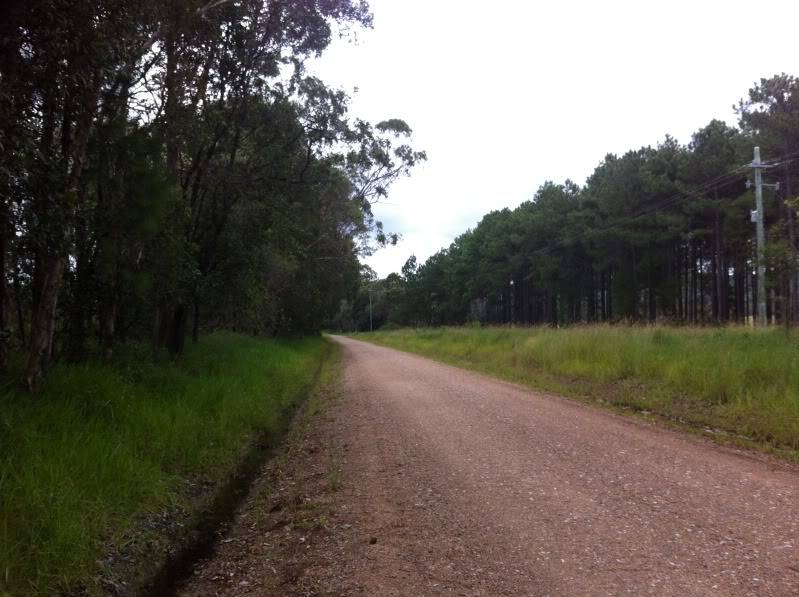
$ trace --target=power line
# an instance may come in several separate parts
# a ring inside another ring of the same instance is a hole
[[[708,180],[693,188],[679,191],[654,205],[649,206],[635,214],[619,219],[593,230],[592,232],[605,232],[620,227],[645,216],[679,204],[693,197],[697,197],[702,191],[731,182],[737,178],[750,165],[743,165]],[[559,248],[551,245],[533,251],[527,256],[544,255]],[[529,274],[524,280],[531,278],[534,274]]]
[[[746,164],[737,167],[722,174],[707,180],[692,188],[679,191],[654,205],[649,206],[635,214],[619,219],[595,229],[591,232],[605,232],[627,224],[640,218],[680,204],[691,198],[697,198],[702,191],[731,182],[737,178],[752,165]],[[799,150],[764,161],[761,165],[769,168],[794,162],[799,160]],[[527,258],[539,255],[546,255],[559,248],[565,247],[561,241],[557,241],[561,246],[549,245],[528,253]],[[523,280],[530,279],[534,274],[527,275]]]

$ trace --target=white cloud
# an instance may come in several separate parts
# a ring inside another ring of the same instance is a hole
[[[515,206],[530,197],[545,179],[583,181],[606,154],[658,143],[668,132],[683,142],[714,117],[734,123],[733,103],[743,96],[754,81],[783,71],[797,74],[795,24],[799,18],[799,3],[775,1],[760,6],[738,0],[649,2],[632,1],[562,2],[421,0],[372,0],[375,30],[360,33],[357,46],[338,40],[311,69],[329,83],[353,91],[352,114],[375,121],[389,117],[405,118],[414,130],[414,146],[427,150],[430,161],[390,190],[389,204],[376,206],[376,215],[404,237],[397,247],[380,251],[367,261],[382,275],[398,270],[412,252],[422,261],[492,210]]]

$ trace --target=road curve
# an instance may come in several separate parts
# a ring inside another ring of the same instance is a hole
[[[793,467],[691,437],[405,353],[337,336],[345,354],[343,417],[349,444],[345,466],[351,513],[374,533],[376,544],[353,564],[344,550],[339,563],[367,594],[544,595],[799,595],[799,475]]]

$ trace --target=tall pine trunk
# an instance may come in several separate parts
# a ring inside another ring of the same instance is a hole
[[[100,337],[103,359],[108,361],[113,357],[113,353],[116,336],[116,325],[118,313],[118,291],[116,282],[115,280],[107,298],[103,303],[100,314]]]
[[[21,347],[26,345],[25,321],[22,294],[22,285],[20,281],[20,274],[19,267],[15,257],[12,257],[13,265],[13,277],[14,299],[16,308],[17,322],[17,333]]]
[[[8,310],[10,305],[6,273],[6,267],[8,259],[8,254],[10,227],[7,218],[7,211],[3,208],[0,223],[0,372],[5,372],[7,368],[10,347],[11,333],[8,328]]]
[[[199,303],[199,297],[195,295],[193,302],[192,334],[192,340],[195,344],[198,342],[199,330],[200,310]]]

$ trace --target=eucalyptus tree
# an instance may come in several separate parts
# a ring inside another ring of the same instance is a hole
[[[57,351],[79,360],[95,349],[110,358],[117,338],[150,334],[155,351],[181,352],[190,320],[196,338],[201,321],[263,332],[318,329],[323,319],[357,288],[358,256],[396,239],[373,216],[372,204],[385,195],[390,184],[426,157],[409,146],[410,128],[402,121],[392,119],[373,125],[348,115],[346,95],[305,74],[304,62],[326,49],[334,33],[372,26],[368,5],[360,1],[173,0],[130,4],[119,0],[46,1],[27,3],[12,1],[0,7],[0,191],[3,195],[0,229],[0,366],[5,362],[11,335],[7,307],[15,306],[17,336],[28,351],[26,384],[34,388]]]

